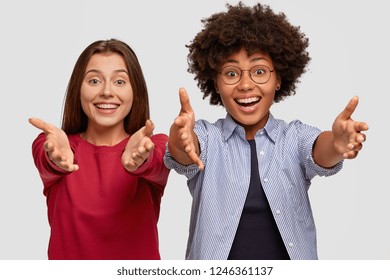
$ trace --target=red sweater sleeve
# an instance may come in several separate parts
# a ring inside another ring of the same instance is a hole
[[[144,163],[136,170],[130,173],[136,176],[142,177],[142,178],[156,186],[157,188],[162,189],[164,188],[167,182],[170,169],[167,168],[164,163],[163,160],[166,145],[168,138],[168,136],[164,134],[156,134],[151,137],[152,141],[154,144],[154,148],[152,152]]]

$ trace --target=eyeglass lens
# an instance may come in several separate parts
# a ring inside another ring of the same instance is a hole
[[[266,66],[264,65],[256,65],[249,70],[243,70],[236,66],[227,66],[223,68],[221,72],[222,78],[226,84],[230,84],[230,85],[238,83],[243,75],[242,72],[246,71],[250,71],[249,72],[251,78],[255,83],[262,84],[266,83],[269,79],[272,71]]]

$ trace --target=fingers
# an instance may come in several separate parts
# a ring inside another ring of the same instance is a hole
[[[50,160],[57,166],[65,170],[70,172],[77,171],[80,167],[72,162],[74,158],[73,153],[70,148],[68,140],[66,134],[62,130],[58,129],[54,126],[38,118],[30,118],[29,121],[32,125],[41,130],[46,134],[46,140],[43,145],[43,149],[47,154]]]
[[[77,171],[79,168],[80,167],[76,164],[66,164],[68,163],[64,164],[63,169],[67,170],[69,172]]]
[[[190,103],[189,96],[184,88],[179,88],[179,96],[181,107],[179,115],[175,119],[170,131],[170,142],[173,150],[177,151],[177,153],[174,157],[180,158],[179,161],[185,164],[196,163],[202,171],[204,169],[204,165],[198,155],[199,151],[196,147],[198,144],[196,137],[193,133],[195,121],[193,120],[195,119],[193,109]]]
[[[79,166],[77,164],[73,164],[73,170],[70,171],[75,171],[79,170]]]
[[[54,145],[53,143],[49,141],[45,141],[44,144],[44,150],[50,154],[54,152]]]
[[[349,137],[348,142],[347,148],[350,150],[356,151],[360,151],[362,148],[362,143],[366,141],[366,135],[360,131],[366,131],[368,130],[368,126],[366,123],[362,122],[357,122],[353,121],[352,123],[347,130],[348,130]]]
[[[354,121],[351,117],[357,107],[359,102],[359,98],[355,95],[348,103],[344,110],[339,114],[334,123],[332,130],[334,133],[339,151],[345,159],[352,159],[356,158],[358,154],[363,148],[363,144],[366,140],[366,136],[363,132],[369,129],[367,123]]]
[[[356,122],[355,121],[354,126],[355,131],[367,131],[369,128],[368,124],[364,122]]]
[[[150,139],[144,143],[143,146],[138,147],[137,151],[136,151],[132,153],[137,155],[137,157],[141,157],[145,158],[154,147],[154,144]]]
[[[198,154],[196,153],[195,148],[193,145],[192,139],[188,133],[184,131],[180,134],[180,138],[183,143],[184,147],[184,151],[187,155],[190,160],[197,165],[198,165],[199,169],[202,170],[204,169],[204,165]]]
[[[192,125],[194,121],[194,113],[192,107],[190,103],[189,97],[185,89],[180,87],[179,91],[179,95],[181,107],[180,113],[178,117],[174,120],[174,124],[180,127],[185,127],[188,123],[188,125]]]
[[[362,133],[359,131],[355,131],[349,135],[349,142],[347,145],[347,151],[342,156],[346,159],[351,159],[355,158],[358,154],[358,152],[362,150],[363,146],[363,142],[367,141],[366,140],[366,135]],[[364,123],[360,123],[363,125],[359,125],[359,124],[354,126],[355,129],[361,129],[365,128],[366,131],[369,127]]]
[[[131,153],[131,157],[133,161],[142,161],[142,162],[147,158],[154,147],[154,143],[151,140],[144,142],[143,146],[138,147],[135,151]]]
[[[357,157],[358,153],[359,152],[354,151],[350,151],[343,154],[343,156],[344,159],[353,159]]]
[[[354,96],[349,102],[343,111],[339,114],[339,118],[340,118],[343,120],[347,120],[351,117],[357,106],[359,102],[359,98],[356,96]]]
[[[184,112],[189,113],[193,112],[192,106],[191,106],[190,102],[189,97],[185,89],[184,88],[180,88],[179,91],[179,96],[181,107],[181,112]]]
[[[69,159],[64,155],[61,154],[61,153],[54,149],[54,146],[50,143],[45,142],[44,147],[44,149],[47,153],[49,158],[54,164],[63,169],[70,172],[76,171],[80,168],[77,164],[73,164],[73,159]]]
[[[184,127],[186,124],[188,119],[187,118],[182,116],[179,116],[175,118],[174,123],[176,125],[180,127]]]
[[[152,121],[149,119],[145,122],[145,126],[143,127],[131,136],[122,155],[122,163],[128,171],[134,171],[148,158],[150,153],[154,148],[154,144],[151,139],[155,127]]]
[[[153,131],[155,127],[153,123],[150,119],[148,119],[145,124],[144,131],[145,136],[147,137],[144,141],[143,146],[140,146],[138,149],[138,155],[142,157],[146,152],[150,152],[154,147],[154,143],[150,139],[153,134]]]
[[[366,140],[366,135],[365,135],[361,133],[356,133],[356,134],[352,136],[349,138],[349,142],[347,146],[348,149],[354,151],[359,151],[362,149],[362,145]]]
[[[52,143],[45,142],[44,147],[44,149],[47,153],[49,158],[54,164],[63,169],[70,172],[76,171],[80,168],[77,164],[73,164],[73,160],[72,158],[68,159],[66,156],[61,154],[61,153],[54,149],[54,145],[50,144]]]
[[[32,125],[41,130],[45,133],[47,134],[47,133],[51,132],[51,125],[38,118],[29,118],[29,121]]]
[[[188,152],[187,153],[188,157],[190,158],[192,162],[194,162],[197,166],[198,164],[199,169],[202,170],[204,169],[204,165],[202,161],[196,153],[195,151],[191,150]]]
[[[361,142],[352,142],[348,144],[347,147],[348,150],[343,154],[343,157],[346,159],[353,159],[357,157],[358,153],[362,150],[363,146]]]
[[[138,167],[142,165],[149,156],[150,152],[151,151],[146,149],[146,148],[141,147],[135,152],[131,153],[130,158],[123,160],[123,164],[128,171],[135,171]]]
[[[360,131],[359,130],[355,130],[355,126],[353,124],[353,128],[351,129],[352,130],[348,129],[348,133],[349,137],[348,140],[350,143],[355,142],[363,143],[366,139],[366,135]]]
[[[150,119],[148,119],[145,124],[144,133],[147,137],[151,137],[153,133],[153,131],[155,127],[153,123]]]

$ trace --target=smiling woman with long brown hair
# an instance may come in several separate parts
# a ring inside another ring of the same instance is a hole
[[[113,39],[93,42],[79,56],[70,79],[65,100],[62,130],[37,118],[31,118],[29,122],[42,131],[32,145],[34,161],[44,185],[44,194],[47,198],[48,216],[51,232],[48,253],[49,259],[160,259],[157,227],[161,198],[167,182],[169,171],[164,165],[163,157],[167,136],[163,134],[153,135],[154,126],[149,117],[148,93],[141,67],[133,50],[122,41]]]

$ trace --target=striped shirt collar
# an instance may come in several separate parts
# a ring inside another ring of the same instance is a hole
[[[233,119],[230,114],[227,114],[227,115],[224,122],[222,127],[223,131],[224,139],[226,141],[230,138],[235,130],[237,130],[236,133],[241,134],[245,137],[245,132],[243,127],[236,123]],[[263,129],[261,129],[256,133],[256,137],[261,135],[263,130],[267,136],[268,136],[270,140],[275,143],[277,138],[277,131],[278,123],[275,119],[271,113],[270,112],[268,120],[266,124]]]

